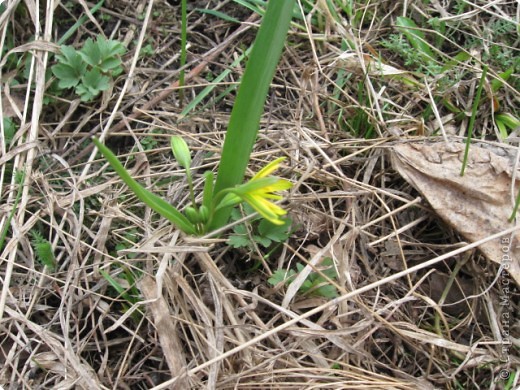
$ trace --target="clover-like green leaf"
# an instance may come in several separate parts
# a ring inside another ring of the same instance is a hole
[[[250,239],[245,235],[231,235],[228,240],[228,244],[234,248],[240,248],[249,247],[251,243]]]
[[[121,61],[119,58],[115,57],[105,58],[99,65],[99,68],[104,72],[109,73],[107,72],[112,72],[119,73],[122,69],[120,65],[121,65]]]
[[[124,54],[126,50],[122,43],[114,40],[107,40],[101,35],[94,41],[90,38],[86,41],[79,53],[85,62],[93,67],[97,67],[103,72],[107,73],[111,71],[115,71],[119,68],[121,61],[117,56]]]
[[[280,225],[276,225],[265,219],[261,220],[258,227],[258,231],[260,235],[271,240],[275,242],[283,242],[288,239],[290,231],[291,219],[287,217],[284,221],[284,224]]]
[[[337,279],[337,273],[331,258],[325,258],[320,265],[321,274],[317,272],[311,272],[305,281],[301,285],[299,289],[299,293],[315,296],[319,296],[327,298],[334,298],[338,296],[338,292],[335,286],[330,283],[324,276],[334,280]],[[305,265],[298,263],[296,265],[296,270],[288,270],[280,269],[276,271],[268,281],[271,285],[275,285],[281,282],[285,282],[286,285],[290,284],[294,279],[296,275],[304,270]]]
[[[126,49],[122,43],[118,41],[114,40],[106,40],[103,36],[99,36],[97,40],[103,58],[106,59],[110,57],[114,57],[116,56],[123,55],[126,51]]]
[[[110,85],[109,83],[110,81],[109,77],[102,75],[99,70],[94,68],[84,74],[81,79],[81,83],[76,87],[76,92],[80,96],[82,101],[89,101],[96,97],[100,92],[108,89]]]
[[[328,284],[324,284],[326,283],[325,281],[321,281],[322,285],[317,288],[314,288],[319,284],[317,283],[313,286],[314,290],[309,289],[311,295],[320,296],[332,299],[332,298],[336,298],[338,295],[337,289],[332,285]]]
[[[79,54],[86,63],[93,67],[98,66],[102,60],[101,53],[99,45],[90,38],[84,43],[82,48],[79,52]]]
[[[58,80],[58,87],[64,89],[74,87],[80,82],[82,75],[86,72],[87,64],[83,62],[82,58],[74,48],[70,46],[61,46],[61,53],[56,56],[58,63],[51,68],[53,74]]]
[[[293,270],[277,269],[268,280],[268,283],[274,286],[282,282],[286,284],[290,283],[294,278],[296,274],[297,273]]]

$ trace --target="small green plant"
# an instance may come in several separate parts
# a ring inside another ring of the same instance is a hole
[[[15,122],[11,119],[7,117],[3,117],[5,118],[2,118],[3,124],[4,136],[4,140],[6,144],[6,147],[8,147],[12,141],[13,138],[17,130],[17,128]]]
[[[173,154],[179,165],[186,170],[186,176],[189,187],[191,205],[185,208],[184,213],[182,213],[166,201],[143,187],[132,178],[113,153],[96,139],[92,140],[122,179],[132,190],[138,198],[158,213],[172,222],[187,234],[200,235],[207,233],[216,213],[223,208],[235,206],[245,201],[262,216],[274,224],[281,225],[285,224],[284,216],[286,211],[271,201],[283,199],[280,195],[276,195],[275,192],[289,189],[292,185],[289,181],[276,177],[268,176],[279,167],[284,158],[279,158],[268,164],[247,182],[243,184],[216,192],[213,172],[206,172],[204,176],[205,181],[201,205],[197,203],[195,198],[191,168],[191,154],[187,144],[182,138],[175,136],[170,138]]]
[[[228,244],[235,248],[246,248],[253,251],[255,243],[265,248],[271,247],[273,243],[280,243],[286,241],[290,234],[292,220],[289,218],[285,218],[284,223],[280,225],[271,223],[269,220],[261,218],[253,218],[247,225],[244,223],[233,226],[233,233],[228,240]],[[242,214],[239,209],[235,208],[231,214],[231,220],[236,221],[242,218]],[[247,204],[244,204],[244,210],[247,215],[254,213],[254,209]]]
[[[32,238],[31,242],[35,253],[38,260],[51,271],[55,271],[57,265],[54,253],[52,248],[52,244],[48,240],[44,238],[38,230],[31,230],[31,234]]]
[[[382,40],[381,44],[385,47],[398,54],[404,59],[404,66],[416,68],[416,71],[434,75],[440,74],[441,66],[436,61],[436,55],[431,49],[424,33],[420,30],[412,19],[405,17],[398,17],[396,20],[396,26],[400,34],[391,34],[388,39]]]
[[[495,123],[499,129],[500,135],[502,139],[506,139],[512,131],[516,130],[516,129],[520,128],[520,119],[509,113],[501,113],[496,115],[495,116]]]
[[[55,55],[58,62],[52,68],[52,72],[58,80],[58,88],[63,89],[74,88],[75,93],[80,96],[82,101],[91,101],[98,96],[100,92],[107,90],[114,78],[122,72],[121,60],[120,56],[126,52],[126,49],[121,42],[106,39],[102,36],[98,36],[95,41],[90,38],[85,42],[82,48],[78,50],[71,46],[62,45],[60,54]]]
[[[147,190],[135,181],[113,153],[97,139],[93,140],[98,149],[108,161],[116,172],[141,201],[170,221],[187,234],[202,235],[220,228],[226,224],[234,207],[243,202],[247,203],[264,218],[276,225],[284,225],[286,211],[272,201],[283,199],[276,192],[289,189],[292,185],[288,180],[270,176],[280,165],[284,158],[279,158],[269,163],[248,181],[243,183],[248,162],[255,142],[266,97],[285,42],[291,19],[295,2],[286,0],[269,2],[241,81],[226,134],[221,159],[216,177],[211,171],[204,174],[204,185],[201,203],[197,203],[195,195],[191,170],[191,155],[187,143],[180,137],[171,137],[171,145],[174,156],[180,166],[185,169],[190,193],[190,204],[182,212],[162,198]]]
[[[140,275],[135,275],[131,270],[126,267],[122,266],[120,267],[121,271],[117,277],[112,276],[106,271],[100,268],[100,272],[103,277],[115,291],[114,295],[123,299],[124,300],[121,304],[124,312],[128,311],[132,306],[141,301],[141,295],[136,283],[137,277]],[[135,322],[139,322],[143,314],[141,310],[137,309],[136,311],[132,312],[131,317]]]
[[[327,298],[335,298],[338,296],[338,292],[335,286],[331,285],[327,279],[337,280],[338,274],[331,258],[325,258],[322,262],[320,268],[323,268],[318,272],[311,272],[307,278],[301,286],[299,290],[303,295],[319,296]],[[282,282],[287,285],[293,282],[299,272],[302,272],[305,267],[302,263],[297,263],[296,265],[297,271],[290,269],[286,270],[282,269],[277,270],[268,280],[271,285],[275,286]]]

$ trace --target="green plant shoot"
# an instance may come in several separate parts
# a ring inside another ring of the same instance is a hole
[[[279,1],[275,0],[269,2],[242,78],[237,95],[226,134],[215,186],[216,191],[231,188],[242,182],[252,149],[256,139],[260,120],[269,87],[282,52],[292,16],[295,2],[291,0]],[[211,226],[211,230],[220,228],[226,224],[230,216],[231,208],[224,208],[216,214]]]
[[[268,164],[244,184],[222,190],[218,192],[214,192],[214,176],[210,171],[204,175],[205,180],[202,203],[198,205],[193,194],[191,206],[186,207],[183,213],[165,200],[144,188],[132,177],[113,153],[94,137],[94,143],[116,172],[137,197],[151,208],[174,224],[185,233],[195,235],[201,235],[210,231],[210,226],[216,212],[223,208],[232,207],[244,202],[248,204],[263,217],[275,225],[285,225],[286,210],[272,202],[272,200],[281,200],[282,196],[274,193],[288,189],[293,185],[287,180],[269,175],[278,169],[284,157],[275,160]],[[180,165],[190,171],[191,159],[188,147],[184,140],[179,137],[172,137],[171,143],[174,156]],[[190,172],[186,175],[192,195],[193,191],[192,176]]]
[[[483,67],[482,74],[477,90],[475,98],[473,102],[472,109],[472,114],[468,126],[468,132],[466,140],[465,149],[462,165],[461,169],[460,176],[464,175],[467,164],[469,152],[470,145],[473,133],[474,126],[481,97],[483,88],[487,73],[488,67],[487,65]]]
[[[229,219],[232,208],[243,202],[249,205],[264,218],[275,225],[284,225],[286,212],[283,208],[273,202],[283,198],[277,192],[289,189],[292,185],[289,181],[271,175],[280,165],[284,158],[279,158],[268,164],[248,181],[242,184],[249,159],[256,138],[266,96],[282,51],[295,4],[294,0],[269,2],[241,82],[232,112],[225,139],[221,160],[216,180],[212,172],[206,173],[201,205],[196,203],[191,172],[191,157],[188,146],[181,137],[171,137],[171,147],[175,158],[181,167],[186,169],[191,201],[191,205],[180,211],[165,200],[147,190],[134,180],[112,152],[94,137],[94,143],[116,172],[141,201],[170,221],[187,234],[201,235],[223,227]],[[100,54],[93,56],[98,64],[104,56]],[[76,85],[74,80],[65,85]],[[74,63],[79,61],[71,54]]]

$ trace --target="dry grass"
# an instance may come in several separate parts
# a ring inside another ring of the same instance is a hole
[[[515,4],[506,1],[416,2],[360,2],[354,5],[354,17],[348,25],[346,12],[338,12],[345,24],[337,23],[323,0],[293,25],[266,107],[258,142],[252,156],[251,171],[280,155],[288,156],[283,176],[295,182],[287,203],[296,230],[289,240],[268,256],[262,246],[249,252],[226,246],[227,229],[220,237],[186,238],[143,206],[92,152],[88,136],[101,133],[138,179],[177,205],[187,204],[186,184],[168,149],[168,136],[182,134],[195,152],[196,177],[215,169],[234,95],[225,91],[240,79],[240,66],[187,116],[181,116],[182,108],[251,43],[258,18],[231,1],[194,3],[248,21],[240,26],[197,11],[190,12],[188,85],[180,102],[178,90],[179,8],[164,1],[108,2],[100,13],[111,16],[83,25],[75,36],[76,43],[101,32],[129,46],[124,75],[98,102],[84,104],[63,95],[44,105],[49,54],[57,48],[51,44],[70,26],[66,23],[85,11],[84,1],[35,3],[10,1],[0,19],[1,33],[13,37],[19,54],[34,54],[25,83],[9,83],[22,72],[22,65],[10,70],[2,63],[2,110],[20,125],[11,145],[1,156],[0,228],[4,228],[18,189],[11,180],[14,169],[26,169],[25,185],[0,258],[0,386],[7,388],[92,388],[341,389],[516,388],[520,382],[520,341],[518,289],[505,273],[497,282],[498,265],[490,262],[435,215],[427,203],[391,168],[388,151],[393,143],[430,138],[440,126],[446,137],[464,136],[469,118],[449,112],[444,100],[469,113],[483,62],[492,60],[490,48],[495,44],[514,53],[516,41],[499,41],[488,28],[493,23],[516,18]],[[442,74],[443,81],[409,64],[381,43],[394,31],[395,18],[404,14],[418,19],[439,16],[448,22],[450,34],[440,50],[439,61],[465,47],[474,57]],[[297,262],[316,265],[325,257],[331,257],[339,270],[337,300],[301,295],[296,287],[270,286],[266,281],[276,269],[292,267]],[[58,266],[53,272],[38,262],[32,245],[30,231],[38,230],[51,242]],[[496,142],[490,99],[484,99],[479,111],[475,137]],[[382,76],[367,69],[378,57],[390,67],[418,71],[409,76],[422,86],[410,86],[403,78]],[[495,96],[501,110],[518,114],[518,95],[513,78]],[[138,298],[130,303],[117,294],[101,271],[108,273]],[[154,55],[137,57],[135,48],[152,43]],[[353,45],[346,60],[343,56],[342,38]],[[453,279],[454,286],[439,305],[446,284]],[[492,79],[502,70],[495,61],[489,70]],[[136,287],[126,282],[125,273],[135,275]],[[517,382],[499,379],[505,369]],[[36,33],[42,40],[24,47]],[[422,116],[433,101],[434,114]],[[442,84],[449,77],[461,77],[457,82]],[[249,270],[261,260],[265,263],[257,271]]]

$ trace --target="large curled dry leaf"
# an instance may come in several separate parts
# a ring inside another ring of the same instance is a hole
[[[395,145],[392,151],[392,164],[402,177],[423,194],[438,215],[472,243],[511,227],[514,222],[508,221],[513,209],[512,198],[513,160],[498,154],[501,150],[494,151],[472,145],[469,152],[468,163],[464,176],[460,175],[465,145],[458,143],[438,143],[407,143]],[[515,280],[520,286],[520,231],[483,244],[478,247],[488,259],[499,264],[503,264]],[[520,172],[517,171],[514,191],[515,196],[520,188]]]

